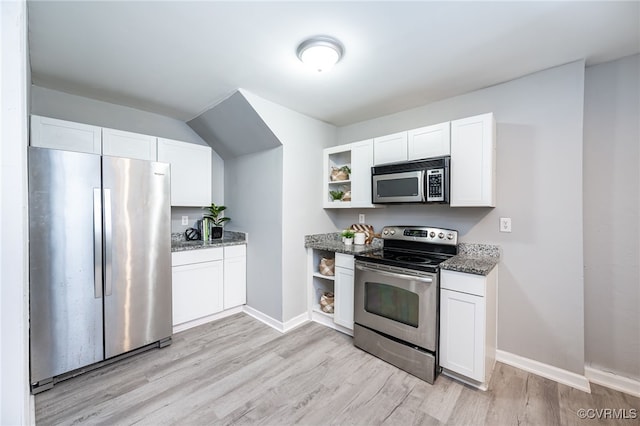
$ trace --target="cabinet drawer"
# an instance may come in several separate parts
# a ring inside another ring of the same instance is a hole
[[[485,296],[486,292],[486,277],[479,275],[457,272],[455,271],[441,270],[441,288],[479,296]]]
[[[227,246],[224,247],[224,255],[225,259],[230,258],[246,256],[246,245],[242,244],[241,245]]]
[[[217,247],[219,248],[201,249],[177,252],[172,252],[172,266],[177,266],[181,265],[199,263],[211,261],[223,260],[223,247]]]
[[[335,266],[338,267],[342,267],[350,270],[354,270],[354,257],[355,256],[346,254],[340,253],[336,253],[335,256]]]

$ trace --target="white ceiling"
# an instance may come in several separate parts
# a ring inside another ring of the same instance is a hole
[[[44,87],[153,112],[188,121],[228,97],[239,88],[302,113],[336,125],[345,125],[403,110],[516,78],[536,71],[585,58],[589,66],[640,52],[640,2],[305,2],[128,1],[122,2],[70,1],[28,1],[29,41],[33,83]],[[305,38],[323,33],[339,39],[345,46],[344,59],[329,72],[320,74],[305,69],[296,57],[296,48]]]

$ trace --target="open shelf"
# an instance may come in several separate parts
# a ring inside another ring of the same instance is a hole
[[[314,304],[312,310],[316,313],[329,318],[333,319],[334,315],[333,313],[327,313],[321,310],[320,305],[318,304]]]
[[[316,277],[328,280],[333,281],[335,280],[335,276],[332,276],[324,275],[318,272],[314,272],[313,275],[315,277]]]

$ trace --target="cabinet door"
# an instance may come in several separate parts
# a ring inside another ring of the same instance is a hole
[[[224,272],[224,299],[223,308],[226,309],[246,304],[246,245],[225,247]]]
[[[207,206],[211,204],[211,162],[212,152],[210,147],[166,139],[158,138],[158,161],[171,163],[171,206]]]
[[[95,154],[101,154],[101,127],[33,115],[31,117],[31,129],[30,142],[31,146]]]
[[[440,366],[470,378],[481,382],[485,381],[485,349],[484,345],[485,331],[485,298],[464,293],[441,289],[440,324],[441,329],[440,336]]]
[[[450,122],[428,126],[408,131],[408,160],[415,160],[433,157],[445,156],[450,154]]]
[[[374,138],[374,164],[378,165],[379,164],[391,163],[401,161],[406,161],[408,157],[407,146],[407,131],[376,138]]]
[[[145,160],[150,161],[157,161],[157,137],[112,129],[102,128],[102,153],[103,155]]]
[[[222,311],[223,307],[223,261],[216,261],[177,266],[172,267],[172,278],[173,326],[200,318]]]
[[[348,329],[353,330],[354,314],[354,270],[335,266],[335,282],[334,286],[335,294],[334,317],[334,322]]]
[[[495,207],[495,123],[493,113],[473,117],[457,120],[451,122],[451,134],[450,207],[478,206]]]
[[[351,143],[351,183],[352,199],[351,203],[352,207],[372,207],[371,185],[371,168],[373,165],[373,139]]]

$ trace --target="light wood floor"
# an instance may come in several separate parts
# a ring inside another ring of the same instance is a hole
[[[36,421],[38,425],[62,424],[219,425],[227,424],[302,425],[441,425],[593,425],[602,424],[639,425],[638,420],[580,420],[576,413],[581,408],[626,410],[627,416],[635,409],[640,416],[640,399],[595,385],[588,394],[502,364],[497,363],[488,392],[480,392],[441,375],[434,385],[430,385],[354,347],[350,337],[312,322],[283,335],[249,316],[238,314],[230,317],[176,334],[172,345],[163,349],[156,349],[58,384],[52,389],[36,396]]]

